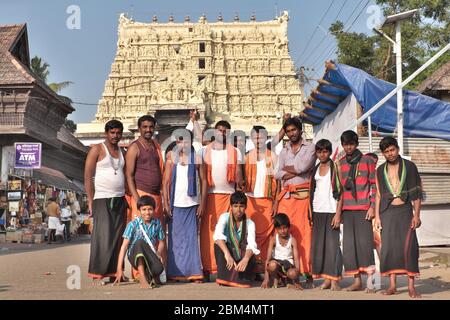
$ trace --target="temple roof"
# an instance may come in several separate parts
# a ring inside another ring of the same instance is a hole
[[[69,131],[65,125],[62,125],[60,129],[57,134],[57,139],[68,146],[74,149],[82,152],[86,154],[88,150],[87,149],[80,141]]]
[[[26,24],[16,24],[14,25],[0,25],[0,86],[31,85],[36,85],[52,96],[67,108],[72,111],[76,110],[63,98],[56,93],[43,81],[32,72],[30,68],[30,63],[28,42],[27,29]]]
[[[6,25],[0,26],[0,84],[27,84],[34,81],[34,77],[29,73],[29,57],[26,36],[26,24],[18,24],[16,25]],[[21,50],[13,50],[21,44],[21,40],[25,42],[25,48]],[[22,60],[16,55],[13,52],[17,53],[22,51]]]

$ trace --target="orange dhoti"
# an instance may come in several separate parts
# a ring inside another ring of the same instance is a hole
[[[256,233],[256,240],[259,251],[260,249],[260,254],[256,257],[258,265],[264,264],[267,257],[268,247],[269,241],[274,229],[272,218],[273,199],[269,198],[254,198],[249,196],[248,199],[246,213],[247,217],[251,219],[255,223]],[[263,272],[265,271],[257,270]]]
[[[200,246],[203,271],[207,273],[217,273],[217,267],[214,252],[214,243],[213,236],[217,222],[221,214],[229,211],[231,194],[208,194],[206,208],[201,219],[200,232]]]
[[[165,228],[164,219],[162,211],[162,199],[161,195],[150,194],[145,192],[141,190],[137,190],[138,195],[141,197],[145,195],[150,196],[155,200],[156,206],[153,217],[159,219],[164,230]],[[131,209],[127,210],[127,223],[131,221],[140,216],[137,206],[136,202],[132,196],[125,196],[128,202]],[[132,268],[132,278],[134,279],[138,277],[138,270]]]
[[[292,235],[296,240],[297,244],[300,263],[300,273],[307,273],[311,274],[311,253],[312,231],[312,227],[309,220],[310,208],[310,201],[309,197],[303,200],[297,199],[292,196],[288,198],[280,198],[287,192],[283,192],[279,195],[279,199],[278,213],[284,213],[289,217],[291,226],[290,231]],[[309,183],[297,185],[296,188],[309,188]]]

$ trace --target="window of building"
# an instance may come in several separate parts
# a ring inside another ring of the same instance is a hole
[[[205,69],[205,59],[201,58],[199,60],[199,69]]]
[[[198,82],[203,81],[201,80],[205,79],[206,76],[204,75],[199,75],[198,78]]]
[[[199,51],[200,53],[204,53],[206,50],[205,44],[204,42],[200,42],[199,45]]]
[[[193,32],[193,28],[191,27],[189,27],[188,30],[189,32]]]

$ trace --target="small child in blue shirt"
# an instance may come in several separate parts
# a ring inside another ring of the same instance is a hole
[[[129,261],[133,268],[139,270],[139,280],[141,288],[146,289],[153,288],[155,282],[154,278],[159,276],[159,274],[155,275],[151,274],[152,266],[152,260],[151,258],[153,249],[147,241],[151,241],[153,248],[157,248],[156,254],[163,265],[164,263],[162,256],[165,249],[165,234],[159,219],[153,218],[154,211],[156,206],[155,200],[149,196],[142,196],[137,203],[137,207],[140,213],[140,216],[128,224],[123,235],[124,240],[119,254],[115,284],[119,284],[123,275],[123,265],[126,252]]]

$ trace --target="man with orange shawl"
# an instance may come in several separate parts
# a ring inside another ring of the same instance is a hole
[[[214,255],[214,245],[213,236],[216,224],[221,214],[229,211],[230,199],[236,188],[241,189],[243,185],[242,170],[238,162],[242,161],[242,156],[238,149],[237,149],[228,142],[231,125],[226,121],[221,120],[215,126],[215,140],[203,149],[203,162],[206,166],[208,192],[206,208],[201,219],[200,234],[200,245],[203,270],[205,277],[205,281],[209,281],[209,275],[217,272],[217,267]]]
[[[277,213],[277,201],[276,197],[277,187],[276,181],[274,177],[274,170],[277,159],[276,155],[269,150],[266,143],[267,137],[267,130],[262,126],[254,126],[251,132],[251,140],[256,147],[248,153],[245,158],[245,189],[248,198],[247,211],[248,217],[256,224],[256,240],[260,254],[256,257],[257,269],[257,273],[264,273],[265,269],[264,264],[266,260],[268,245],[273,229],[272,216]]]
[[[311,254],[312,225],[309,198],[309,184],[311,173],[316,161],[315,148],[314,144],[306,141],[302,137],[302,124],[299,118],[290,118],[285,121],[283,127],[289,139],[289,141],[280,153],[275,176],[276,180],[281,180],[281,191],[277,197],[279,201],[278,212],[287,214],[291,222],[291,230],[292,234],[297,241],[300,259],[300,273],[303,273],[307,278],[308,283],[312,286],[311,267]]]

